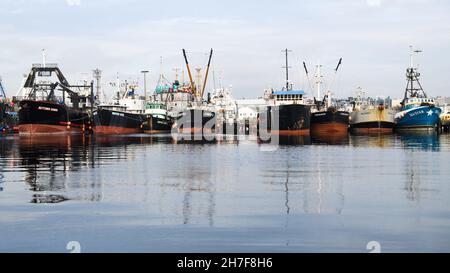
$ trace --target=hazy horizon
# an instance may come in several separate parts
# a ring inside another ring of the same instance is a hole
[[[253,98],[262,96],[265,88],[281,88],[284,84],[284,57],[282,50],[286,48],[291,50],[289,61],[291,66],[290,75],[295,89],[303,89],[311,94],[301,62],[306,61],[311,75],[317,62],[323,65],[327,87],[333,79],[333,71],[339,59],[343,58],[342,64],[330,89],[337,97],[353,96],[360,85],[369,96],[381,96],[402,97],[406,84],[405,71],[409,63],[409,45],[424,51],[415,59],[419,66],[425,91],[431,96],[446,96],[446,89],[450,84],[450,79],[445,74],[450,68],[449,60],[450,38],[450,2],[437,0],[390,0],[299,1],[290,0],[281,4],[270,1],[229,1],[218,3],[206,1],[175,1],[153,2],[133,0],[129,1],[71,0],[2,0],[0,12],[0,60],[2,64],[0,71],[8,97],[15,95],[20,87],[23,74],[28,74],[32,63],[41,63],[41,50],[46,49],[47,63],[57,63],[72,84],[82,79],[91,80],[93,68],[103,69],[103,82],[105,87],[119,75],[122,80],[138,81],[143,89],[141,70],[151,70],[148,79],[148,90],[153,90],[161,71],[160,58],[163,58],[162,70],[167,79],[173,80],[175,76],[174,68],[185,68],[181,48],[187,49],[191,67],[206,66],[208,50],[214,48],[212,64],[217,87],[220,75],[223,87],[232,86],[235,98]],[[208,91],[213,87],[213,73],[208,80]]]

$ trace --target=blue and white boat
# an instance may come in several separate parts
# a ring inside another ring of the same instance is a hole
[[[401,104],[402,106],[401,111],[395,115],[395,130],[435,130],[438,128],[440,121],[440,115],[442,111],[440,108],[435,106],[435,100],[427,96],[422,87],[419,80],[420,74],[413,65],[412,58],[413,54],[421,52],[421,51],[416,50],[411,52],[411,64],[407,71],[407,86],[404,98]]]

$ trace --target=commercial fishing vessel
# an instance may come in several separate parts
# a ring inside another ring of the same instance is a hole
[[[89,85],[70,85],[56,64],[45,64],[45,60],[42,64],[34,64],[20,92],[24,97],[19,102],[19,108],[18,115],[19,119],[18,128],[20,134],[41,134],[64,133],[82,133],[88,131],[90,127],[90,120],[88,111],[92,111],[93,103],[93,84]],[[51,77],[56,74],[57,82],[38,80]]]
[[[167,108],[166,104],[156,101],[151,101],[146,103],[145,108],[145,113],[146,119],[143,126],[144,133],[150,134],[161,133],[170,133],[174,122],[172,118],[168,115]]]
[[[348,133],[349,125],[349,113],[346,111],[342,111],[332,105],[321,110],[311,113],[311,134],[340,134],[345,135]]]
[[[352,133],[363,134],[380,133],[387,134],[393,132],[395,111],[390,107],[385,99],[370,100],[364,97],[361,86],[358,89],[358,95],[356,99],[351,102],[352,106],[352,110],[350,113],[350,129]]]
[[[407,86],[401,106],[402,106],[401,111],[395,115],[395,130],[435,130],[439,127],[440,117],[442,110],[435,105],[435,100],[428,97],[419,81],[420,74],[417,69],[413,64],[413,55],[422,52],[419,50],[411,50],[410,59],[411,57],[410,66],[406,71],[407,82]]]
[[[293,90],[292,86],[289,82],[288,49],[285,50],[286,62],[286,86],[279,91],[271,90],[266,90],[265,95],[267,102],[267,107],[258,113],[258,133],[263,132],[260,130],[267,130],[268,133],[282,135],[310,135],[310,129],[311,107],[306,102],[304,98],[305,92],[302,90]]]
[[[142,133],[146,117],[144,114],[144,106],[145,100],[137,95],[135,93],[135,86],[130,87],[126,81],[125,82],[123,91],[119,79],[117,79],[117,91],[115,101],[111,104],[106,104],[98,105],[93,114],[93,132],[96,134],[131,134]]]
[[[0,134],[8,133],[10,130],[10,126],[8,126],[8,121],[7,123],[8,117],[8,107],[9,107],[6,96],[3,86],[1,76],[0,78]]]
[[[327,91],[325,95],[321,101],[314,99],[314,106],[311,110],[311,135],[347,135],[348,131],[349,123],[349,112],[340,110],[336,106],[332,105],[331,92]],[[321,95],[321,86],[322,82],[321,65],[318,64],[316,68],[315,82],[317,89],[317,99],[320,99]],[[335,73],[337,73],[343,59],[340,59],[338,64],[335,69]],[[308,71],[304,62],[305,73],[308,74]]]
[[[440,117],[440,121],[442,126],[443,126],[445,131],[448,131],[450,127],[450,111],[447,110],[447,107],[446,107]]]
[[[204,79],[203,84],[201,84],[201,80],[200,69],[197,69],[197,85],[195,85],[191,72],[185,50],[183,48],[183,54],[190,81],[190,89],[192,93],[192,101],[188,107],[184,111],[179,114],[176,124],[179,132],[184,133],[211,133],[215,132],[216,120],[216,114],[203,98],[206,86],[213,50],[211,49]]]
[[[211,96],[210,103],[214,110],[217,115],[216,119],[218,128],[216,128],[216,132],[223,134],[231,134],[235,135],[242,129],[244,129],[245,123],[240,125],[237,121],[237,106],[236,102],[231,93],[231,89],[220,87],[214,89]]]

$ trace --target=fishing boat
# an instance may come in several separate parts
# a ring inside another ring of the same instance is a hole
[[[341,110],[336,106],[332,104],[331,96],[331,92],[327,91],[324,97],[321,101],[314,99],[314,106],[311,110],[311,135],[348,135],[349,119],[349,112]],[[321,87],[323,75],[322,77],[321,72],[321,65],[318,64],[316,68],[316,76],[315,74],[316,81],[315,81],[317,89],[317,98],[319,99],[321,95]],[[342,57],[335,69],[336,74],[342,62]],[[309,73],[304,62],[304,67],[307,74]]]
[[[90,120],[88,112],[93,106],[93,85],[70,85],[61,71],[56,64],[45,64],[45,57],[43,63],[33,65],[31,71],[28,75],[23,87],[19,93],[23,94],[23,98],[19,102],[18,121],[18,129],[20,134],[43,134],[66,133],[82,133],[87,132],[90,125]],[[56,75],[58,81],[42,80],[43,79],[49,79],[52,75]]]
[[[2,102],[0,102],[0,134],[5,133],[8,131],[9,131],[9,127],[7,126],[6,121],[5,123],[7,117],[6,110],[6,105]]]
[[[197,69],[197,86],[194,82],[185,50],[183,48],[183,54],[184,58],[190,81],[190,89],[192,96],[192,103],[183,111],[179,113],[178,118],[175,124],[180,133],[194,133],[196,134],[211,133],[215,132],[216,122],[216,114],[208,102],[203,99],[207,81],[213,50],[211,49],[204,79],[202,85],[201,82],[200,68]]]
[[[310,106],[305,104],[303,97],[305,93],[303,90],[289,90],[283,91],[272,91],[269,98],[270,104],[264,111],[258,114],[258,131],[261,129],[261,125],[267,125],[267,131],[272,134],[287,135],[310,135]]]
[[[234,135],[238,133],[239,126],[237,122],[237,106],[235,101],[231,94],[231,89],[221,87],[213,89],[212,95],[210,99],[210,103],[214,110],[217,115],[216,121],[217,121],[218,128],[216,128],[216,132],[220,132],[222,134],[230,134]]]
[[[376,100],[371,100],[365,97],[361,87],[358,87],[358,94],[355,100],[351,102],[352,108],[349,120],[351,132],[357,134],[373,134],[371,133],[380,134],[388,134],[393,132],[395,111],[388,105],[387,100],[380,98]]]
[[[146,119],[144,123],[143,130],[144,128],[144,133],[150,134],[161,133],[170,133],[173,125],[173,119],[169,116],[167,112],[167,108],[166,104],[156,101],[146,102],[145,109],[145,113]]]
[[[449,131],[450,125],[450,111],[448,111],[448,106],[446,106],[443,111],[443,112],[440,116],[440,122],[445,131]]]
[[[18,121],[19,123],[18,115],[15,103],[14,102],[9,100],[9,99],[2,99],[1,93],[0,95],[0,134],[13,133],[18,133]],[[1,78],[0,81],[0,89],[2,88],[1,83]],[[3,96],[3,98],[6,98],[6,96]]]
[[[196,108],[192,108],[182,112],[177,122],[179,125],[179,132],[184,133],[191,133],[195,134],[204,133],[215,133],[216,117],[216,113],[212,111],[205,109]]]
[[[9,127],[6,122],[8,116],[7,113],[7,108],[8,106],[6,100],[6,95],[3,87],[2,80],[0,77],[0,134],[3,134],[8,132],[9,131]]]
[[[311,113],[311,134],[340,134],[345,135],[348,133],[349,123],[349,113],[346,111],[342,111],[333,106],[331,106],[321,110]]]
[[[96,134],[135,134],[143,132],[144,124],[147,118],[144,114],[144,106],[145,100],[137,95],[135,93],[135,87],[128,85],[127,81],[122,85],[117,78],[117,91],[115,101],[111,104],[104,104],[98,105],[96,110],[93,113],[93,132]],[[125,87],[122,91],[121,86]]]
[[[285,50],[286,62],[286,86],[279,91],[271,89],[265,91],[265,97],[268,105],[263,110],[258,113],[258,133],[262,133],[264,130],[271,134],[286,135],[310,135],[311,106],[307,104],[304,98],[305,92],[302,90],[293,90],[289,81],[288,64],[288,49]]]
[[[410,67],[406,70],[407,85],[401,105],[401,111],[395,115],[395,130],[423,130],[430,131],[435,130],[439,127],[440,117],[442,110],[438,107],[437,107],[434,99],[428,97],[419,81],[420,74],[417,69],[413,64],[413,55],[422,52],[418,50],[413,51],[411,47],[410,62]]]

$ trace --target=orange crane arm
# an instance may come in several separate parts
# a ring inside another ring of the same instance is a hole
[[[183,54],[187,68],[188,73],[190,81],[191,87],[194,92],[194,95],[197,96],[196,92],[196,88],[194,83],[193,80],[189,65],[186,54],[185,49],[182,49],[183,53]]]
[[[207,66],[207,68],[205,77],[203,85],[201,94],[201,98],[203,98],[205,89],[208,76],[209,72],[210,64],[213,52],[213,49],[211,49],[209,59]]]

